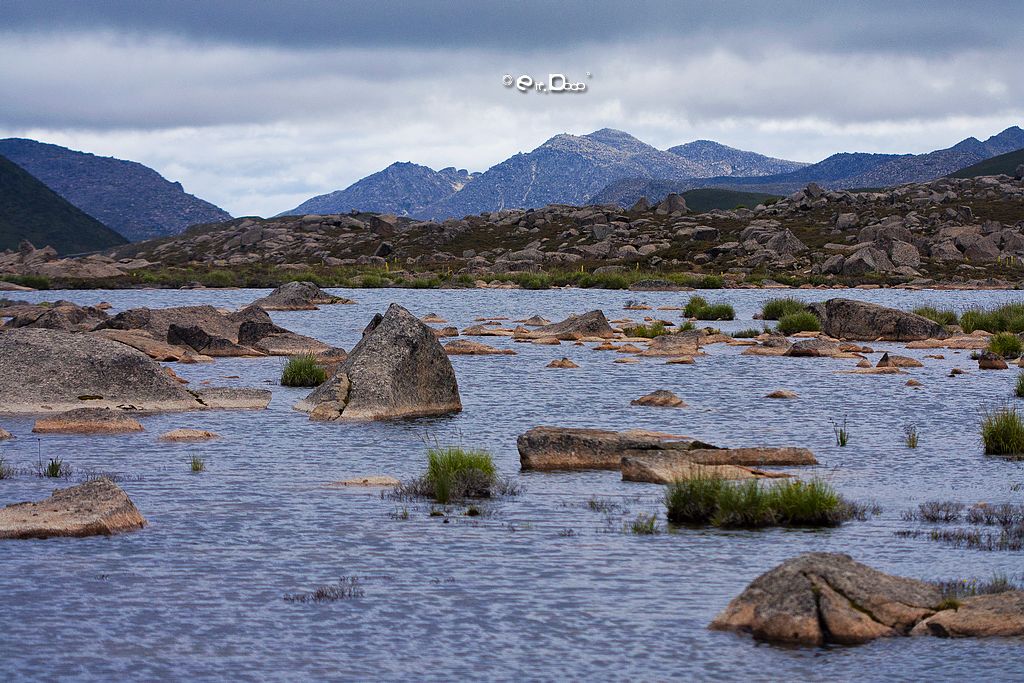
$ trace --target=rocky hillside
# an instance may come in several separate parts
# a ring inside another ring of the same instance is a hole
[[[460,190],[474,177],[465,170],[460,170],[450,167],[437,171],[428,167],[406,162],[396,162],[385,169],[360,180],[347,188],[311,198],[297,207],[280,215],[330,214],[345,213],[356,210],[402,215],[419,215],[427,206],[442,200]]]
[[[1024,277],[1024,180],[1005,176],[966,179],[943,179],[876,192],[828,191],[814,183],[776,202],[745,209],[690,212],[683,197],[671,195],[653,208],[642,202],[636,207],[551,205],[540,209],[498,211],[437,222],[370,214],[243,219],[192,228],[179,237],[124,246],[111,255],[116,259],[133,258],[161,265],[236,269],[240,267],[384,267],[387,260],[389,278],[401,278],[401,270],[481,275],[551,269],[596,272],[637,269],[731,274],[735,277],[764,275],[815,278],[823,282],[880,277],[915,282],[1000,276],[1017,282]]]
[[[701,166],[701,171],[697,177],[736,176],[755,177],[793,172],[810,164],[774,158],[752,152],[736,149],[710,140],[699,140],[673,147],[666,150]]]
[[[42,245],[49,245],[59,254],[70,254],[99,250],[125,243],[125,239],[65,200],[19,166],[0,155],[0,250],[17,249],[23,240]]]
[[[168,181],[152,169],[138,163],[71,150],[63,147],[27,139],[11,138],[0,140],[0,153],[27,171],[69,202],[110,228],[132,241],[179,233],[190,225],[229,219],[230,215],[221,209],[184,191],[180,183]]]

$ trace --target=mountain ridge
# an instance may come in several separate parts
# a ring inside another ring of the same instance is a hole
[[[155,170],[138,162],[100,156],[26,138],[0,138],[0,153],[22,168],[69,202],[104,225],[132,241],[180,233],[189,225],[230,219],[230,214],[216,206],[184,191],[180,183],[167,180]]]

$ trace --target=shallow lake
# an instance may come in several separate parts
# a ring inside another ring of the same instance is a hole
[[[151,525],[141,531],[107,538],[0,541],[0,679],[32,679],[604,679],[1019,680],[1024,673],[1024,643],[1019,639],[959,640],[894,638],[859,647],[782,648],[705,627],[750,580],[788,558],[806,551],[840,551],[883,571],[922,579],[989,578],[998,572],[1022,580],[1022,553],[953,549],[925,538],[897,538],[902,512],[930,499],[1023,503],[1024,464],[984,456],[978,433],[979,410],[1011,401],[1017,371],[979,372],[968,351],[906,351],[896,343],[870,345],[910,355],[945,354],[904,375],[837,375],[855,360],[740,356],[742,348],[715,344],[693,365],[666,365],[663,358],[615,365],[618,354],[570,344],[539,346],[493,337],[479,340],[518,351],[514,356],[452,357],[465,410],[449,417],[377,423],[314,423],[290,407],[308,391],[277,386],[285,358],[229,359],[172,368],[193,383],[272,388],[270,409],[173,414],[142,418],[145,433],[108,437],[32,436],[30,418],[0,416],[0,424],[19,438],[0,444],[0,456],[23,473],[0,483],[0,505],[47,497],[57,483],[30,473],[37,461],[59,456],[77,472],[113,472]],[[836,529],[745,531],[665,529],[661,486],[623,482],[617,472],[520,473],[516,436],[539,425],[655,429],[731,446],[788,445],[812,448],[822,465],[791,471],[824,477],[851,500],[879,503],[883,513]],[[599,307],[612,319],[650,314],[678,319],[680,312],[623,311],[626,300],[682,307],[689,293],[580,290],[385,290],[331,290],[359,303],[271,315],[282,326],[350,349],[373,314],[395,301],[420,316],[435,312],[461,329],[483,316],[562,318]],[[486,447],[501,471],[521,483],[521,495],[482,503],[483,516],[467,518],[464,506],[452,506],[445,517],[430,517],[431,504],[382,499],[378,490],[326,488],[329,482],[372,473],[411,479],[425,468],[427,443]],[[268,290],[31,291],[11,298],[154,307],[206,304],[237,309]],[[1024,300],[1018,291],[837,291],[783,291],[810,301],[843,295],[907,309],[930,302],[954,309]],[[708,300],[733,303],[738,320],[714,325],[728,332],[761,324],[750,318],[776,290],[701,291]],[[326,603],[289,603],[283,597],[337,581],[357,576],[362,596]],[[179,426],[211,429],[224,438],[203,444],[163,444],[156,435]],[[671,389],[690,405],[684,410],[630,407],[630,400],[656,389]],[[664,532],[650,537],[624,533],[624,523],[656,511]],[[831,420],[846,420],[852,437],[845,449],[835,446]],[[913,423],[921,435],[916,451],[903,446],[904,426]],[[574,370],[546,369],[547,362],[566,355],[581,366]],[[206,459],[207,472],[193,475],[187,462],[193,453]],[[765,400],[774,388],[797,391],[798,400]],[[589,509],[592,497],[618,504],[611,514]],[[968,374],[948,377],[956,365]]]

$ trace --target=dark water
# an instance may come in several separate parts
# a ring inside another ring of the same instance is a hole
[[[0,542],[0,679],[220,679],[243,680],[377,679],[604,679],[1019,680],[1024,674],[1024,641],[1008,640],[889,639],[856,648],[781,648],[706,629],[707,624],[751,579],[789,557],[811,550],[843,551],[883,571],[927,579],[1023,574],[1022,554],[956,550],[923,539],[897,539],[901,511],[929,499],[1023,503],[1024,464],[984,457],[978,435],[979,408],[1011,400],[1016,371],[979,373],[966,352],[936,351],[947,356],[910,371],[924,386],[906,388],[907,376],[840,376],[853,360],[740,357],[741,349],[716,344],[691,367],[648,358],[633,366],[612,363],[620,355],[567,344],[550,348],[490,337],[481,341],[516,349],[518,356],[453,357],[465,409],[454,417],[383,423],[317,424],[290,408],[306,391],[275,386],[285,359],[232,359],[173,368],[193,382],[272,387],[275,397],[268,411],[191,413],[144,418],[144,434],[110,437],[31,436],[31,419],[0,417],[0,424],[20,437],[0,447],[9,465],[29,469],[39,460],[59,455],[77,471],[114,471],[151,526],[139,532],[106,538]],[[822,465],[806,472],[825,477],[849,498],[881,503],[882,515],[827,531],[668,531],[652,537],[625,534],[622,525],[640,513],[661,512],[660,486],[621,482],[617,472],[519,474],[515,436],[538,424],[617,428],[639,427],[690,435],[725,445],[792,445],[812,448]],[[483,315],[558,318],[599,307],[612,318],[643,315],[622,310],[627,298],[655,305],[683,305],[687,294],[592,291],[488,291],[340,290],[359,304],[272,315],[279,324],[350,349],[371,315],[395,300],[419,315],[436,312],[461,328]],[[525,490],[517,497],[485,503],[482,517],[468,517],[456,506],[444,517],[429,517],[430,505],[382,500],[377,491],[325,489],[326,482],[373,473],[409,478],[424,469],[427,441],[487,447],[503,472],[516,477]],[[265,292],[249,291],[34,292],[19,298],[110,302],[117,308],[207,303],[237,308]],[[886,290],[842,293],[904,308],[932,302],[953,308],[1021,299],[1016,292],[909,292]],[[358,576],[363,597],[322,604],[287,603],[283,596]],[[739,320],[720,325],[726,331],[757,325],[750,317],[773,292],[733,290],[703,294],[735,305]],[[0,483],[0,504],[44,498],[55,484],[27,473]],[[672,389],[691,406],[683,411],[630,407],[630,400],[657,388]],[[178,426],[212,429],[225,438],[204,444],[161,444],[156,435]],[[846,418],[852,434],[849,447],[835,447],[830,420]],[[903,426],[916,423],[922,439],[916,451],[903,446]],[[799,401],[765,401],[764,394],[776,388],[796,390]],[[592,496],[621,504],[611,515],[587,509]],[[548,360],[566,355],[582,366],[576,370],[545,369]],[[209,471],[195,476],[187,464],[192,453],[204,457]],[[946,377],[956,364],[970,371],[959,378]],[[820,300],[828,293],[810,291],[795,295]]]

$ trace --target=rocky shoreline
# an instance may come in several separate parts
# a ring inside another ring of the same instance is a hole
[[[778,201],[753,207],[692,213],[681,196],[673,194],[652,207],[643,198],[627,211],[617,206],[550,206],[540,209],[499,211],[438,222],[367,213],[248,218],[191,227],[181,235],[127,245],[99,254],[61,260],[53,250],[24,243],[18,251],[0,254],[0,277],[9,281],[75,287],[204,286],[275,286],[292,279],[311,279],[322,285],[361,287],[521,286],[531,288],[568,285],[617,288],[664,289],[697,287],[884,286],[959,288],[1013,288],[1024,282],[1024,179],[1002,175],[964,179],[946,178],[877,191],[830,191],[813,184]]]

